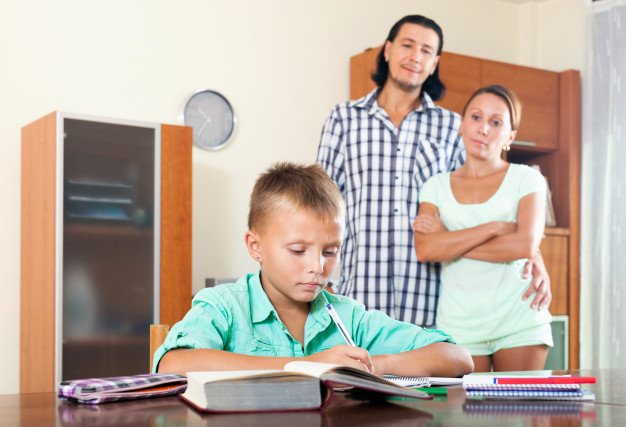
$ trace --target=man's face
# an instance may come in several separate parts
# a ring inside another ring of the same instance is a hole
[[[400,29],[393,42],[387,41],[385,45],[385,57],[388,63],[389,72],[387,82],[391,82],[404,91],[412,91],[419,90],[427,78],[435,71],[439,59],[437,55],[440,39],[435,31],[417,24],[405,23]]]

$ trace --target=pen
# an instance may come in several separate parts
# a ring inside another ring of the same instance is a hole
[[[350,345],[356,347],[356,345],[345,327],[337,313],[332,305],[329,302],[326,306],[332,319],[346,342]]]
[[[423,391],[424,392],[431,395],[447,395],[447,388],[443,387],[416,387],[415,390]]]

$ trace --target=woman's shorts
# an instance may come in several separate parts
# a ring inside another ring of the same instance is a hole
[[[516,347],[538,345],[546,345],[553,348],[553,343],[552,332],[550,324],[542,324],[544,325],[535,326],[510,335],[505,336],[492,340],[468,344],[462,343],[458,344],[468,350],[472,356],[478,356],[491,355],[502,349],[507,349]]]

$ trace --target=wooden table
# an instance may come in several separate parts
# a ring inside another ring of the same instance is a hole
[[[449,390],[448,396],[437,396],[433,401],[397,400],[390,402],[376,403],[356,401],[338,393],[333,403],[324,411],[289,413],[245,414],[201,414],[192,409],[177,397],[171,397],[96,405],[80,405],[57,399],[53,393],[32,393],[0,395],[0,426],[76,426],[87,425],[110,426],[268,426],[272,427],[287,426],[305,427],[334,426],[382,426],[461,425],[465,426],[508,425],[522,426],[567,425],[606,425],[617,426],[626,425],[626,370],[584,370],[572,372],[582,375],[592,375],[598,377],[598,383],[586,387],[596,393],[596,403],[570,402],[476,402],[466,400],[462,388],[456,387]]]

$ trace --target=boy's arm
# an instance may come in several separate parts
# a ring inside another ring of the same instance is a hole
[[[168,351],[161,360],[158,367],[158,372],[163,373],[175,373],[184,375],[188,372],[197,371],[249,370],[250,369],[282,369],[285,364],[293,360],[293,358],[285,357],[270,357],[252,356],[230,352],[222,350],[200,348],[196,349],[179,348]]]
[[[158,366],[158,373],[172,373],[185,374],[192,371],[208,371],[264,369],[282,369],[286,363],[297,360],[304,360],[338,364],[344,366],[349,366],[372,373],[372,362],[367,351],[361,348],[344,345],[339,345],[325,351],[304,357],[280,357],[254,356],[213,349],[187,349],[183,348],[171,350],[163,356]]]
[[[417,349],[399,353],[372,356],[372,360],[375,372],[382,374],[387,374],[399,376],[427,376],[458,377],[472,372],[474,368],[472,359],[468,351],[463,348],[451,343],[445,342],[438,342]]]
[[[368,350],[371,354],[374,371],[377,375],[389,374],[403,376],[446,376],[451,377],[465,374],[473,371],[473,364],[470,354],[464,349],[456,345],[451,337],[444,332],[433,329],[425,329],[414,324],[393,319],[382,312],[377,310],[365,310],[364,305],[355,303],[352,327],[354,331],[353,338],[356,344]],[[341,309],[341,305],[337,303],[336,308]]]

